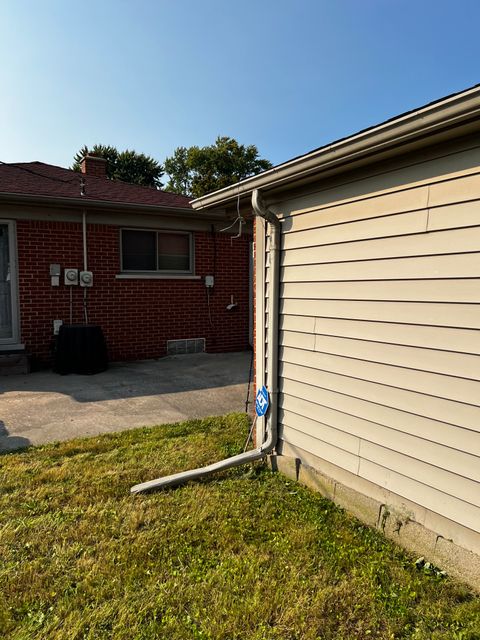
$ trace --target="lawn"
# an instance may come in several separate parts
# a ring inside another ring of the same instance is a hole
[[[212,479],[156,494],[130,496],[131,484],[214,461],[239,451],[248,428],[247,417],[239,414],[131,431],[33,448],[19,453],[0,456],[0,635],[1,639],[182,640],[270,640],[405,638],[420,640],[480,640],[480,599],[452,580],[424,574],[415,567],[414,559],[325,499],[259,464],[252,468],[238,468]]]

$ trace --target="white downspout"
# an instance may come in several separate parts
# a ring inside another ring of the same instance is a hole
[[[83,245],[83,270],[87,272],[87,254],[88,256],[87,247],[87,215],[85,210],[83,210],[82,215],[82,223]],[[85,324],[88,324],[87,294],[87,287],[84,287],[83,294],[83,304],[84,316]]]
[[[83,244],[83,270],[87,272],[87,227],[86,223],[87,215],[85,209],[82,213],[82,222]]]
[[[262,459],[272,452],[277,443],[278,383],[278,306],[280,262],[280,241],[281,233],[280,222],[274,213],[266,208],[258,190],[254,190],[252,194],[252,203],[254,214],[265,219],[271,228],[270,239],[269,265],[270,271],[270,294],[268,300],[268,314],[269,322],[267,330],[267,345],[268,359],[267,386],[270,396],[270,408],[267,415],[266,438],[260,448],[234,456],[201,468],[179,473],[138,484],[131,488],[131,493],[141,493],[180,485],[192,480],[196,480],[212,474],[221,471]]]

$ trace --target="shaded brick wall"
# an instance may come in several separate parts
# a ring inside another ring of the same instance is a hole
[[[195,274],[202,276],[202,280],[149,279],[119,280],[114,277],[120,272],[120,257],[119,226],[87,224],[88,268],[94,273],[94,287],[88,290],[88,304],[89,322],[101,325],[105,334],[111,360],[129,360],[158,357],[166,355],[166,340],[205,337],[207,352],[224,352],[248,349],[248,260],[250,235],[231,241],[231,236],[217,233],[214,238],[210,232],[195,232]],[[50,364],[53,333],[53,319],[61,319],[68,324],[70,317],[70,288],[62,284],[64,267],[83,268],[82,228],[79,223],[17,220],[20,313],[22,341],[37,364],[42,365]],[[83,289],[76,285],[73,289],[73,323],[83,322]],[[51,287],[48,267],[52,262],[63,266],[60,287]],[[215,274],[215,285],[211,293],[211,324],[209,320],[206,291],[203,276]],[[234,311],[226,311],[232,294],[238,306]]]

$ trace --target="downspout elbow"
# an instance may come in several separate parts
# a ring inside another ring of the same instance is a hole
[[[256,215],[263,218],[276,229],[280,230],[280,221],[276,215],[272,211],[266,207],[262,196],[259,190],[255,189],[252,193],[252,205],[255,216]]]

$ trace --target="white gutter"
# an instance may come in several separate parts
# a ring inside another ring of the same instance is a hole
[[[381,152],[389,147],[405,143],[480,117],[480,87],[473,88],[429,105],[399,117],[286,162],[262,173],[225,188],[191,201],[192,208],[199,209],[220,205],[226,202],[247,194],[255,189],[269,189],[291,181],[303,178],[320,170],[324,170],[359,159],[363,156]]]
[[[273,212],[265,208],[259,192],[255,190],[252,195],[252,206],[255,214],[265,219],[271,228],[269,257],[271,277],[270,282],[271,288],[268,305],[269,322],[267,330],[267,345],[269,366],[267,376],[267,387],[270,397],[270,408],[267,417],[266,439],[260,448],[234,456],[201,468],[178,473],[135,485],[131,489],[131,493],[142,493],[174,486],[178,486],[192,480],[196,480],[224,470],[265,458],[276,446],[278,434],[277,426],[278,400],[278,306],[280,262],[280,239],[281,235],[280,222]]]

